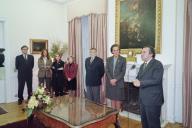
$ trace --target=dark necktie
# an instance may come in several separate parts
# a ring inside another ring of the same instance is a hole
[[[145,70],[147,66],[147,65],[146,61],[143,66],[143,70]]]
[[[24,59],[27,60],[27,56],[28,55],[24,54]]]
[[[90,63],[92,63],[94,59],[95,58],[91,58],[90,61]]]

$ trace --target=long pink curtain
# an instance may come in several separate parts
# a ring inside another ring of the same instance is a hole
[[[185,128],[192,128],[192,0],[186,0],[185,3],[185,32],[184,49],[184,65],[183,70],[184,68],[183,81],[183,86],[184,84],[183,93],[183,124]]]
[[[69,21],[68,31],[69,33],[69,49],[68,51],[70,56],[74,56],[76,59],[76,63],[78,64],[77,81],[77,90],[76,94],[77,96],[81,96],[82,92],[83,92],[83,88],[82,84],[83,82],[83,78],[81,76],[83,75],[81,75],[83,71],[82,64],[82,49],[81,32],[81,20],[80,18],[76,18]]]
[[[97,49],[97,53],[98,57],[101,57],[104,61],[104,62],[106,61],[107,53],[107,18],[106,14],[91,14],[88,16],[89,26],[89,31],[90,35],[89,39],[90,39],[91,48],[95,48]],[[101,93],[100,92],[101,96],[101,102],[104,103],[106,102],[105,97],[105,75],[102,80]]]
[[[77,96],[83,96],[84,94],[83,78],[84,80],[83,73],[83,55],[82,47],[81,32],[82,32],[81,27],[81,18],[75,18],[70,21],[69,22],[69,31],[68,29],[69,35],[69,55],[76,57],[76,62],[78,65],[77,84]],[[88,14],[89,31],[90,35],[89,40],[91,48],[93,48],[93,47],[97,49],[98,53],[97,55],[103,59],[105,63],[107,55],[107,18],[106,14],[90,14],[89,16]],[[103,84],[101,87],[101,97],[103,104],[105,101],[105,75],[103,78]]]

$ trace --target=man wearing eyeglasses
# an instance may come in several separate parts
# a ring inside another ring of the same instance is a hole
[[[18,105],[22,104],[23,99],[24,101],[23,94],[25,83],[27,84],[28,97],[28,101],[29,100],[32,94],[32,72],[34,65],[34,57],[31,55],[27,54],[28,50],[28,46],[24,45],[21,48],[22,54],[17,56],[16,55],[15,66],[18,71],[18,99],[19,97],[18,101]]]

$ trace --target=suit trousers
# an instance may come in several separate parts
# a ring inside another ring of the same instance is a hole
[[[88,98],[88,99],[93,101],[97,103],[100,103],[100,86],[86,86],[87,90],[86,94],[86,98]]]
[[[141,103],[140,106],[141,116],[142,128],[161,128],[160,123],[160,117],[161,109],[161,105],[155,105],[157,106],[153,105],[145,105]]]
[[[32,93],[32,77],[30,78],[24,78],[18,77],[18,86],[19,84],[18,89],[18,97],[20,100],[24,100],[23,95],[23,94],[25,83],[27,84],[28,98],[29,99],[31,97]]]

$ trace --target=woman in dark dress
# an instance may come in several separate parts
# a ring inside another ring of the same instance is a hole
[[[64,72],[67,79],[67,88],[69,91],[69,95],[74,96],[75,96],[75,93],[77,86],[76,78],[78,66],[75,62],[73,57],[71,56],[67,58],[68,62],[65,66],[64,71]]]
[[[63,96],[64,94],[64,76],[63,72],[64,68],[64,61],[61,60],[61,56],[58,54],[56,54],[54,61],[52,65],[52,82],[53,88],[55,92],[55,96],[57,97],[58,96]]]

